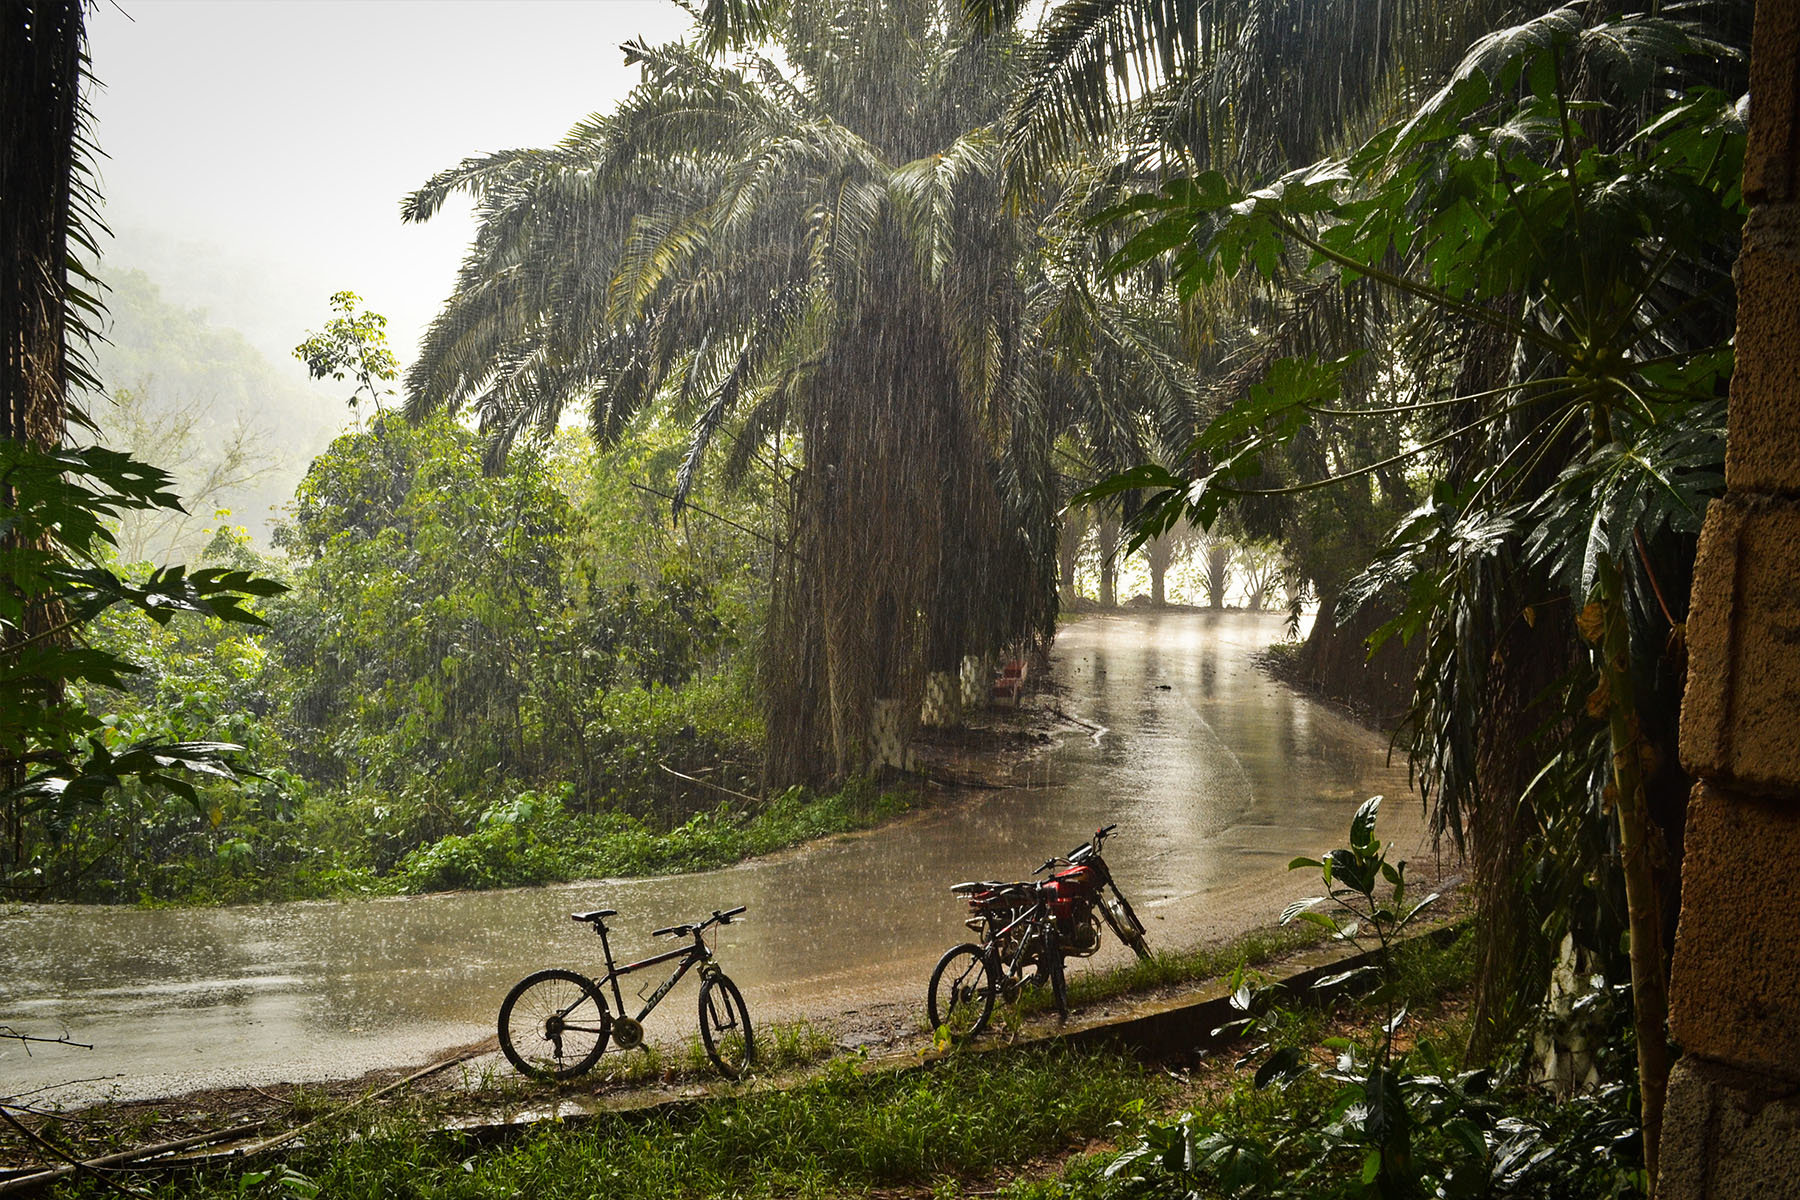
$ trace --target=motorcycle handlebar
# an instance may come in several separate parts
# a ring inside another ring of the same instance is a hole
[[[1069,853],[1067,860],[1073,862],[1078,861],[1098,852],[1105,837],[1118,827],[1115,823],[1103,827],[1097,830],[1090,841],[1079,846]]]
[[[1117,828],[1117,823],[1104,826],[1096,831],[1091,841],[1078,846],[1067,855],[1048,859],[1033,872],[1034,876],[1044,873],[1060,862],[1074,864],[1097,852],[1103,839]]]

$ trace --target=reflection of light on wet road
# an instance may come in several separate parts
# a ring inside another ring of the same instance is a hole
[[[117,1094],[131,1096],[226,1083],[316,1079],[426,1061],[436,1050],[488,1036],[500,998],[520,975],[556,964],[598,973],[598,940],[566,919],[575,908],[616,907],[614,951],[621,962],[670,946],[648,938],[649,929],[744,903],[747,917],[721,931],[719,954],[761,1020],[915,998],[939,953],[965,937],[962,906],[946,889],[957,880],[1024,875],[1050,854],[1070,850],[1101,823],[1119,822],[1106,856],[1148,924],[1152,945],[1193,944],[1264,925],[1301,889],[1284,870],[1290,858],[1336,844],[1361,798],[1384,792],[1383,836],[1418,843],[1419,803],[1407,803],[1404,767],[1386,765],[1384,741],[1265,678],[1248,657],[1281,634],[1279,617],[1174,613],[1086,617],[1064,630],[1056,651],[1066,710],[1088,727],[1030,766],[1031,787],[978,793],[873,832],[826,841],[725,870],[677,877],[343,903],[312,902],[218,910],[153,910],[34,906],[0,909],[0,1020],[97,1044],[93,1053],[42,1047],[31,1057],[0,1043],[0,1090],[20,1091],[63,1080],[124,1073]],[[647,1022],[651,1038],[683,1037],[694,1029],[694,984],[684,981]],[[626,997],[663,978],[653,971],[627,978]],[[1099,962],[1118,961],[1111,939]]]

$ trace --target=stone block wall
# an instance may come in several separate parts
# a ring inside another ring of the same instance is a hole
[[[1727,456],[1727,495],[1708,508],[1688,618],[1689,674],[1682,715],[1682,760],[1698,781],[1689,806],[1681,914],[1671,981],[1670,1034],[1682,1051],[1671,1078],[1656,1193],[1663,1200],[1800,1196],[1800,0],[1761,0],[1757,8],[1751,65],[1751,129],[1744,190],[1753,207],[1738,264],[1739,318]]]

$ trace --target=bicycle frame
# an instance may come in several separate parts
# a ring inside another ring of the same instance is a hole
[[[999,959],[999,949],[1005,945],[1008,938],[1023,925],[1025,935],[1017,938],[1017,946],[1009,961],[1001,961],[1008,979],[1018,976],[1024,967],[1036,960],[1042,948],[1036,944],[1046,937],[1047,924],[1053,921],[1046,903],[1040,895],[1012,921],[992,935],[987,941],[987,945],[994,947]]]
[[[603,920],[593,922],[601,940],[609,973],[597,983],[603,990],[610,982],[617,1011],[622,1017],[627,1012],[618,980],[623,976],[679,958],[685,960],[650,996],[642,1009],[632,1019],[641,1023],[696,964],[710,964],[713,954],[703,941],[701,929],[693,931],[694,943],[620,966],[614,964],[606,926]]]

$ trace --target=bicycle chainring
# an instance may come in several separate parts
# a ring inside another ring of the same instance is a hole
[[[623,1051],[635,1049],[643,1044],[643,1028],[640,1022],[630,1017],[618,1016],[612,1020],[610,1032],[610,1039],[615,1046]]]

